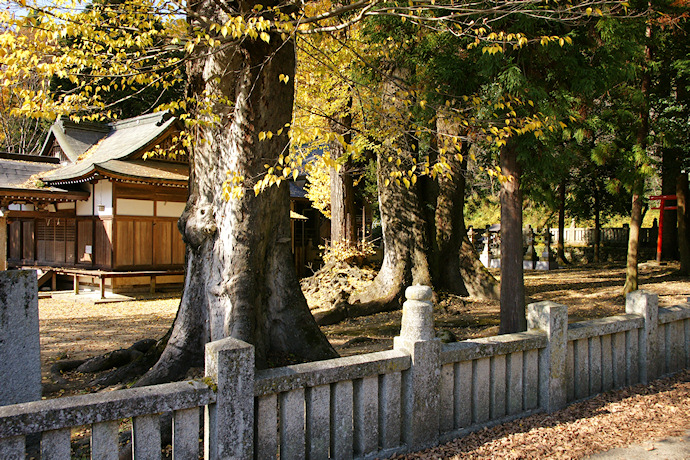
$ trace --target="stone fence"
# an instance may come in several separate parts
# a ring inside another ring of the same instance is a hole
[[[628,296],[624,315],[567,325],[567,307],[547,301],[528,305],[528,332],[442,344],[434,335],[430,288],[415,285],[407,290],[400,336],[395,338],[393,350],[255,372],[253,346],[231,338],[206,345],[206,379],[155,386],[0,407],[0,459],[25,458],[25,435],[42,432],[43,459],[70,458],[70,427],[85,425],[91,426],[92,458],[117,459],[118,425],[123,418],[133,417],[133,451],[136,459],[160,458],[160,413],[173,412],[173,446],[175,459],[196,459],[199,451],[200,409],[204,410],[202,449],[207,459],[263,459],[374,458],[429,447],[484,427],[539,412],[552,412],[570,403],[607,390],[643,382],[690,366],[690,304],[658,309],[658,297],[640,290]]]

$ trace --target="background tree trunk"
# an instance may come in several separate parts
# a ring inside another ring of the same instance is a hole
[[[501,213],[501,270],[500,301],[500,321],[499,334],[519,332],[526,330],[525,298],[523,272],[522,219],[522,198],[520,188],[520,171],[517,156],[516,141],[511,139],[501,150],[500,163],[502,173],[510,178],[502,183],[500,195]]]
[[[632,202],[632,207],[628,246],[626,272],[626,281],[623,290],[625,295],[638,289],[638,259],[639,237],[641,225],[642,213],[642,196],[638,193],[633,193]]]
[[[347,241],[353,245],[357,240],[356,214],[353,179],[351,173],[352,165],[349,159],[340,163],[340,169],[331,168],[330,173],[331,223],[331,243]],[[346,143],[351,143],[351,134],[352,118],[349,112],[337,120],[331,120],[330,127],[333,132],[343,135]],[[343,145],[338,140],[330,142],[331,159],[338,160],[345,154]],[[351,98],[347,106],[351,108]]]
[[[467,157],[457,158],[455,154],[461,144],[456,144],[448,140],[459,134],[459,126],[439,114],[437,118],[437,148],[443,148],[448,152],[445,157],[450,169],[450,176],[440,174],[432,187],[433,192],[426,195],[428,203],[424,208],[434,210],[429,216],[430,224],[429,232],[432,237],[430,259],[431,270],[434,287],[459,295],[482,299],[499,300],[499,285],[496,280],[482,264],[468,237],[464,219],[464,213],[467,167]]]
[[[564,246],[565,234],[564,236],[565,222],[565,214],[566,192],[566,181],[564,178],[559,185],[559,207],[558,228],[557,259],[559,264],[567,265],[570,262],[565,258]]]
[[[677,202],[677,218],[678,240],[678,246],[680,258],[680,269],[681,273],[686,275],[690,274],[690,248],[689,233],[687,199],[688,201],[688,176],[685,171],[678,175],[676,188]]]
[[[179,378],[188,367],[203,364],[204,343],[230,336],[252,343],[256,348],[257,364],[263,366],[290,353],[308,361],[338,356],[314,321],[301,290],[294,270],[290,248],[289,199],[287,183],[270,188],[257,196],[250,189],[242,198],[226,200],[223,193],[223,182],[229,170],[248,178],[261,177],[265,170],[263,164],[275,162],[279,154],[287,151],[288,134],[274,135],[271,140],[258,141],[258,133],[269,131],[275,133],[291,120],[294,88],[295,54],[293,41],[281,42],[279,35],[272,34],[270,43],[247,39],[237,46],[207,54],[201,49],[188,68],[191,94],[201,98],[203,92],[228,99],[232,104],[215,103],[210,113],[218,118],[198,127],[190,158],[190,195],[179,225],[187,246],[185,285],[179,309],[168,344],[158,362],[142,379],[141,385]],[[202,1],[191,6],[201,16],[222,24],[228,16],[212,1]],[[243,3],[241,14],[250,11],[256,2]],[[279,80],[280,73],[290,77],[288,85]]]
[[[350,306],[360,314],[364,314],[401,308],[405,286],[412,284],[432,285],[427,255],[427,239],[425,223],[416,185],[412,185],[408,188],[391,177],[391,173],[399,171],[395,161],[399,158],[405,162],[409,160],[408,155],[391,152],[382,152],[377,155],[377,177],[379,204],[383,233],[384,257],[381,269],[373,281],[363,292],[354,294],[349,300]]]
[[[642,195],[644,191],[644,179],[639,177],[633,182],[632,193],[632,205],[626,271],[626,281],[623,289],[624,295],[638,289],[638,263],[639,237],[642,218]],[[652,61],[652,50],[651,46],[652,30],[652,22],[648,19],[645,31],[646,44],[645,51],[645,59],[641,87],[641,92],[643,100],[639,115],[640,123],[637,135],[637,145],[642,151],[646,151],[647,145],[647,136],[649,132],[649,108],[648,101],[651,84],[651,76],[649,66]]]
[[[594,215],[595,219],[594,240],[594,262],[597,263],[601,262],[601,194],[602,192],[600,188],[598,182],[594,190]]]

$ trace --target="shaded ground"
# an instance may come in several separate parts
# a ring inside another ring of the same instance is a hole
[[[486,458],[509,459],[538,458],[578,458],[615,447],[636,444],[641,451],[610,458],[685,458],[684,456],[640,457],[639,452],[654,452],[657,440],[670,436],[683,436],[690,425],[690,370],[671,378],[655,382],[651,387],[639,386],[601,395],[550,415],[537,415],[475,433],[432,450],[410,455],[403,458]],[[144,338],[158,339],[166,332],[174,319],[179,301],[178,297],[138,298],[128,302],[96,304],[93,297],[54,293],[53,298],[39,299],[39,309],[44,397],[50,397],[94,391],[88,384],[93,376],[70,372],[55,378],[49,368],[60,360],[86,358],[129,346]],[[622,267],[604,265],[596,267],[564,269],[552,272],[527,272],[524,277],[529,301],[551,300],[568,305],[571,321],[614,315],[624,311],[624,299],[620,293],[625,275]],[[349,320],[323,329],[342,356],[391,348],[393,337],[399,333],[401,312],[392,312]],[[441,294],[435,313],[436,329],[451,332],[459,339],[492,335],[497,332],[499,306],[497,302],[474,301]],[[640,265],[640,287],[659,295],[661,307],[684,302],[690,294],[690,280],[675,275],[676,266]],[[313,289],[308,295],[314,308],[320,308],[314,300],[328,296],[342,298],[354,273],[346,271],[336,275],[342,279],[337,285],[341,291],[334,294]],[[88,440],[86,431],[80,438]]]
[[[649,386],[639,385],[621,390],[604,393],[586,401],[574,404],[552,414],[539,414],[476,432],[432,449],[393,458],[410,460],[415,459],[577,459],[616,448],[634,445],[631,449],[618,450],[596,458],[609,459],[690,459],[689,445],[682,439],[688,439],[690,424],[690,371],[686,370],[672,377],[655,381]],[[677,439],[662,441],[670,436]]]
[[[555,271],[525,271],[527,303],[549,300],[567,305],[569,314],[569,321],[573,322],[621,314],[625,309],[625,301],[621,291],[625,280],[625,268],[613,265],[593,266],[562,269]],[[401,311],[396,311],[347,320],[335,325],[322,328],[341,355],[351,355],[391,348],[393,338],[400,330]],[[495,335],[498,331],[500,305],[498,301],[476,301],[441,293],[439,302],[435,310],[435,323],[437,330],[451,331],[458,340]],[[677,269],[676,265],[661,266],[654,263],[640,264],[640,288],[659,294],[659,306],[669,306],[685,302],[690,294],[690,280],[675,274]],[[494,276],[501,278],[499,270],[492,270]],[[319,308],[317,299],[312,299],[315,308]]]
[[[60,359],[83,359],[127,347],[144,338],[158,339],[166,332],[174,319],[180,299],[174,296],[151,298],[144,296],[131,301],[115,303],[95,303],[93,297],[86,295],[75,296],[70,293],[54,293],[53,298],[39,299],[39,314],[41,331],[41,349],[44,395],[50,397],[93,390],[86,385],[94,376],[70,372],[62,376],[66,382],[50,374],[50,367]],[[625,278],[624,268],[616,266],[603,265],[596,267],[563,269],[550,272],[525,272],[526,291],[530,301],[551,300],[568,305],[571,321],[614,315],[624,311],[624,299],[620,292]],[[399,333],[401,312],[397,311],[348,320],[322,328],[340,354],[344,356],[388,349],[392,348],[392,339]],[[449,331],[459,340],[496,334],[498,329],[499,302],[475,301],[441,293],[435,314],[436,329]],[[684,302],[690,294],[690,281],[674,274],[677,267],[652,264],[640,264],[640,287],[660,295],[661,307]],[[332,276],[341,280],[334,283],[338,289],[328,291],[312,289],[307,295],[313,309],[323,308],[317,300],[345,295],[348,286],[374,276],[372,272],[360,276],[350,270],[344,270]]]

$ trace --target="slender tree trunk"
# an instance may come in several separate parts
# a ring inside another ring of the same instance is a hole
[[[507,144],[501,149],[500,162],[502,173],[510,179],[502,183],[500,195],[501,211],[501,271],[500,302],[500,322],[499,333],[503,334],[518,332],[526,330],[525,298],[524,291],[522,241],[522,198],[520,188],[520,171],[517,156],[517,151],[514,140],[509,140]]]
[[[564,178],[559,185],[559,208],[558,231],[557,254],[558,263],[565,265],[569,264],[569,262],[566,258],[564,249],[565,231],[565,214],[566,192],[566,181]]]
[[[626,281],[623,290],[625,295],[638,289],[638,263],[639,237],[642,218],[642,196],[644,189],[644,179],[636,172],[638,176],[635,180],[633,187],[632,207],[628,248],[626,271]],[[640,120],[640,125],[637,135],[637,144],[642,151],[645,151],[647,147],[647,136],[649,132],[649,112],[648,103],[649,93],[651,86],[651,78],[650,71],[648,67],[652,60],[652,51],[651,47],[652,29],[651,21],[648,21],[645,32],[646,43],[645,54],[645,66],[642,81],[641,92],[643,97],[643,101],[639,116]]]
[[[681,153],[675,148],[664,148],[662,154],[662,195],[671,195],[676,194],[677,182],[680,171],[679,156]],[[664,213],[664,224],[662,238],[662,260],[677,260],[678,256],[678,230],[676,225],[678,220],[676,210],[659,211]]]
[[[632,202],[631,222],[630,223],[626,272],[626,282],[623,289],[625,295],[638,289],[638,259],[639,237],[641,225],[642,207],[642,196],[638,193],[633,193]]]
[[[601,196],[601,192],[598,183],[595,188],[594,195],[594,215],[595,219],[594,242],[594,262],[597,263],[601,262]]]
[[[356,214],[353,179],[351,173],[352,163],[348,160],[340,163],[339,171],[332,167],[330,171],[331,225],[331,243],[348,241],[351,245],[355,243],[357,239]],[[352,118],[349,111],[346,115],[330,123],[331,131],[343,135],[347,144],[351,143],[351,134]],[[334,160],[338,160],[345,154],[343,145],[336,140],[330,143],[331,156]],[[351,98],[347,106],[351,108]]]
[[[688,197],[688,176],[685,171],[678,175],[676,188],[677,202],[677,217],[678,239],[678,246],[680,257],[680,269],[681,273],[686,275],[690,274],[690,243],[689,236],[688,213],[687,203]]]
[[[289,202],[287,182],[255,196],[250,189],[242,198],[226,200],[223,193],[223,182],[229,170],[247,178],[262,177],[265,163],[276,162],[279,154],[287,150],[287,133],[259,142],[258,133],[270,131],[275,133],[291,120],[294,88],[295,54],[293,41],[282,42],[279,35],[272,33],[270,43],[246,39],[239,44],[211,54],[198,49],[199,57],[188,66],[191,94],[200,97],[204,92],[229,100],[233,104],[215,103],[211,112],[216,119],[198,127],[190,158],[189,200],[179,222],[179,228],[187,245],[185,286],[172,334],[158,363],[145,375],[140,384],[149,384],[179,378],[188,367],[203,364],[204,343],[230,336],[252,343],[256,347],[257,364],[262,366],[289,353],[310,361],[337,355],[314,321],[301,290],[294,270],[290,247]],[[198,15],[222,24],[229,18],[215,2],[208,0],[192,5]],[[249,12],[257,2],[242,3],[240,14]],[[278,79],[280,73],[290,77],[286,85]]]

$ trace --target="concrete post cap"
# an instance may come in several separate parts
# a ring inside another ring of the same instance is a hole
[[[422,285],[414,285],[406,288],[405,295],[406,299],[409,300],[423,301],[430,302],[432,298],[432,291],[431,287]]]

